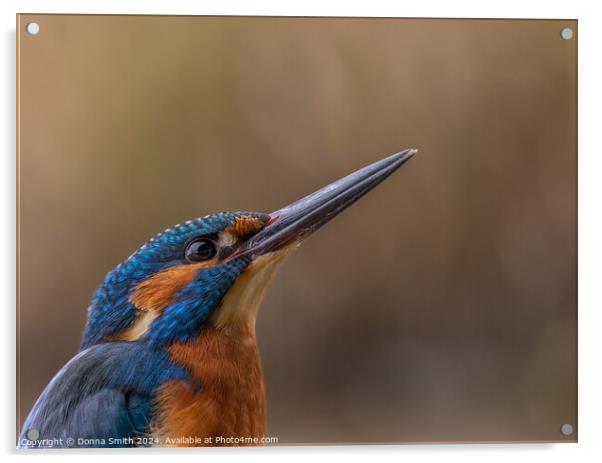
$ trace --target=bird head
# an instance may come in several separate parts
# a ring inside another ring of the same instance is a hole
[[[417,150],[405,150],[361,169],[271,214],[255,212],[223,212],[188,221],[168,229],[154,237],[106,276],[104,281],[95,294],[88,312],[88,320],[82,343],[82,349],[97,343],[115,340],[147,340],[158,345],[189,341],[197,336],[203,327],[225,329],[234,325],[245,325],[253,330],[258,309],[268,286],[279,263],[306,238],[381,182],[412,156]]]

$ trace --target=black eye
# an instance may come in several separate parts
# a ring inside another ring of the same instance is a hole
[[[210,259],[215,256],[217,251],[216,246],[211,240],[205,239],[200,239],[190,243],[187,247],[185,253],[186,259],[190,262],[197,262],[204,261]]]

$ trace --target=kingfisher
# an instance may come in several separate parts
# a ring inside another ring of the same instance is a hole
[[[266,405],[264,381],[255,332],[256,317],[267,289],[281,261],[305,239],[385,179],[418,151],[409,148],[354,172],[299,200],[270,214],[255,212],[221,212],[181,223],[158,234],[106,275],[91,301],[80,350],[53,378],[39,397],[24,423],[18,442],[18,448],[176,446],[263,445],[266,434]]]

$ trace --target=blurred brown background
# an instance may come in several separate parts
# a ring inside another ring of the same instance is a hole
[[[403,148],[418,147],[421,153],[372,193],[313,237],[283,267],[267,296],[257,327],[267,384],[270,435],[285,443],[371,442],[474,440],[576,440],[559,434],[561,423],[576,423],[576,60],[576,38],[564,42],[558,33],[563,26],[577,27],[576,21],[170,17],[25,15],[19,17],[20,195],[19,417],[22,421],[49,380],[77,350],[90,297],[105,274],[157,232],[187,219],[222,210],[274,210],[353,170]],[[33,19],[41,25],[38,36],[26,35],[24,26]]]

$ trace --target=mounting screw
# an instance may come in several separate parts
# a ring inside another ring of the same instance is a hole
[[[568,423],[563,423],[560,428],[560,432],[565,436],[569,436],[573,434],[573,428],[572,424]]]
[[[567,41],[572,39],[574,34],[572,29],[568,27],[561,29],[560,34],[560,35],[563,40],[567,40]]]
[[[38,430],[34,428],[32,428],[28,430],[26,434],[27,439],[34,441],[38,440],[40,434]]]
[[[26,25],[26,30],[29,35],[36,35],[39,33],[40,27],[38,23],[34,22],[31,22]]]

